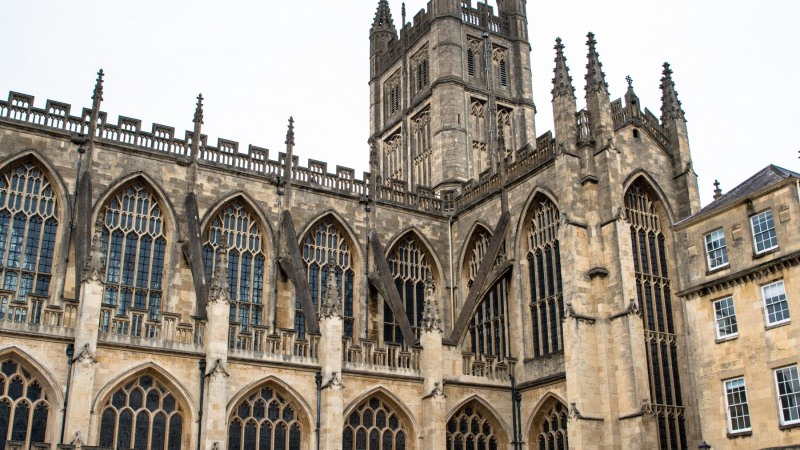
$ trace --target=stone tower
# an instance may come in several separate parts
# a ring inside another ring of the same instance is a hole
[[[472,4],[471,0],[430,0],[427,10],[419,11],[408,24],[404,9],[398,35],[387,0],[380,0],[371,29],[370,129],[371,139],[377,151],[377,167],[379,184],[416,191],[419,185],[438,192],[459,187],[463,182],[498,171],[501,156],[511,163],[535,141],[534,117],[526,11],[524,0],[498,1],[499,11],[484,3]]]

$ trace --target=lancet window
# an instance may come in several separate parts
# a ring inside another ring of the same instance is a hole
[[[402,136],[399,131],[384,141],[384,153],[383,157],[384,179],[388,185],[393,180],[404,180],[404,169],[405,161],[403,153]]]
[[[48,435],[50,400],[43,386],[33,375],[14,359],[7,359],[0,364],[0,448],[5,448],[6,442],[11,441],[24,442],[23,448],[28,448],[31,443],[44,443]]]
[[[352,338],[354,316],[353,305],[355,273],[350,245],[343,231],[330,218],[316,224],[303,240],[303,260],[305,264],[312,301],[318,314],[329,270],[334,270],[337,285],[342,303],[344,320],[344,335]],[[305,338],[305,318],[298,298],[296,303],[295,326],[298,337]]]
[[[501,448],[498,438],[493,425],[489,421],[471,402],[461,408],[452,416],[447,425],[446,444],[446,450],[497,450]]]
[[[398,243],[389,254],[388,261],[397,290],[403,302],[406,314],[415,334],[415,338],[419,338],[419,328],[422,322],[424,306],[425,280],[431,272],[429,257],[413,237],[407,236]],[[384,342],[403,343],[403,336],[392,311],[388,304],[384,303]]]
[[[508,298],[510,278],[507,274],[499,280],[485,293],[474,314],[469,324],[469,339],[471,350],[480,359],[491,357],[499,360],[504,359],[510,355],[508,328]],[[478,231],[471,242],[471,248],[468,254],[468,285],[472,288],[479,271],[480,264],[490,248],[491,236],[486,229]],[[505,243],[501,243],[501,247],[493,268],[505,259]],[[475,289],[481,289],[477,285]]]
[[[545,415],[538,424],[538,434],[536,437],[537,446],[538,450],[565,450],[569,448],[567,431],[568,419],[567,408],[561,403],[556,401],[546,412]]]
[[[467,70],[468,76],[473,77],[480,76],[481,72],[481,61],[483,44],[480,39],[468,38],[467,57]]]
[[[114,193],[100,212],[103,216],[102,247],[106,271],[103,304],[115,307],[118,315],[127,315],[129,311],[146,312],[149,320],[159,320],[163,295],[162,284],[164,273],[167,242],[165,221],[160,204],[151,191],[140,182],[133,182]],[[141,322],[137,326],[141,330]]]
[[[264,387],[241,401],[234,410],[234,415],[229,422],[228,431],[228,450],[301,450],[303,443],[303,429],[298,417],[297,411],[289,401],[269,387]]]
[[[387,117],[390,117],[401,110],[401,94],[400,79],[399,75],[394,76],[385,83],[386,109]]]
[[[424,49],[413,57],[411,62],[414,91],[415,95],[428,86],[429,82],[429,66],[427,49]]]
[[[418,185],[431,186],[431,141],[430,118],[430,110],[425,110],[411,120],[411,148],[414,167],[414,174],[415,178],[414,182]]]
[[[626,212],[630,227],[638,304],[643,316],[652,402],[657,420],[660,449],[667,450],[686,448],[687,444],[679,370],[677,340],[671,295],[671,286],[668,267],[668,246],[667,237],[661,225],[661,206],[646,185],[641,180],[630,187],[625,197]]]
[[[470,288],[478,274],[481,262],[489,249],[492,236],[487,229],[478,229],[473,237],[468,255],[468,279],[467,283]],[[505,259],[505,242],[502,242],[496,260],[495,267]]]
[[[31,162],[21,162],[7,168],[0,175],[0,277],[3,289],[14,293],[12,300],[27,301],[29,294],[40,297],[48,297],[51,280],[57,231],[59,223],[59,207],[55,191],[50,181],[38,166]],[[0,310],[0,320],[11,320],[23,323],[29,319],[31,323],[39,323],[43,300],[34,298],[30,306],[30,318],[27,309],[19,309],[19,314],[14,313],[4,305]]]
[[[516,147],[514,134],[512,125],[513,109],[500,106],[498,107],[497,118],[498,142],[502,142],[502,146],[498,145],[498,153],[507,158],[513,158]],[[502,140],[498,137],[502,134]]]
[[[472,143],[472,162],[474,169],[474,177],[476,178],[490,166],[487,145],[487,136],[485,111],[486,105],[483,101],[473,99],[470,108],[470,132]]]
[[[499,86],[504,87],[508,87],[508,73],[507,50],[500,47],[494,47],[492,57],[496,70],[497,77],[496,81]]]
[[[343,450],[405,450],[408,436],[405,425],[391,407],[378,397],[372,397],[359,404],[348,417],[343,429]]]
[[[544,197],[537,197],[534,201],[529,221],[527,262],[528,262],[530,289],[530,305],[531,311],[534,357],[537,357],[563,351],[563,337],[562,320],[564,316],[564,300],[563,296],[560,254],[558,235],[559,227],[559,211],[551,201]]]
[[[226,237],[228,248],[228,272],[230,291],[230,324],[237,324],[242,332],[248,331],[252,325],[261,325],[263,320],[263,307],[266,254],[264,236],[254,215],[239,201],[234,201],[226,206],[214,217],[205,233],[203,250],[206,274],[206,280],[210,280],[216,261],[216,256],[222,236]]]
[[[154,377],[149,375],[142,375],[116,390],[103,407],[101,419],[99,445],[117,450],[138,449],[165,450],[178,450],[182,449],[185,416],[183,410],[170,390]]]

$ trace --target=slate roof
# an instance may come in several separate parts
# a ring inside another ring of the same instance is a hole
[[[790,177],[800,179],[800,174],[774,165],[769,165],[716,200],[703,208],[698,212],[682,221],[684,222],[734,204],[747,198],[761,190],[776,183],[782,182]]]

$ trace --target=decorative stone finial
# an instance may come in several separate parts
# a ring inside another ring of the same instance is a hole
[[[333,267],[329,267],[328,274],[326,280],[326,285],[320,310],[320,318],[341,317],[341,305],[339,289],[336,282],[335,272]]]
[[[203,102],[204,98],[203,98],[202,94],[198,94],[197,99],[196,108],[193,122],[196,124],[203,124]]]
[[[681,102],[679,101],[678,96],[672,76],[672,72],[669,63],[665,62],[663,66],[663,76],[661,80],[662,100],[662,115],[661,119],[663,124],[670,120],[678,120],[685,121],[685,114],[682,108]]]
[[[396,29],[394,25],[389,4],[387,0],[379,0],[378,5],[374,19],[372,28],[372,32],[381,31],[381,30],[390,31],[396,33]]]
[[[554,100],[559,97],[564,96],[568,96],[575,97],[575,91],[572,82],[572,78],[569,74],[569,69],[566,63],[566,58],[563,52],[564,48],[565,48],[560,37],[557,38],[555,47],[556,53],[554,73],[552,94]]]
[[[83,282],[92,281],[104,283],[105,268],[103,263],[102,240],[102,232],[104,225],[104,213],[100,213],[97,218],[95,225],[90,247],[89,257],[83,269],[81,279]]]
[[[586,83],[586,94],[597,92],[608,94],[608,85],[605,80],[605,75],[602,69],[602,64],[599,60],[599,55],[596,49],[597,42],[594,34],[590,32],[587,36],[588,39],[587,44],[589,48],[588,56],[587,73],[585,77]]]
[[[227,235],[223,233],[220,237],[216,257],[214,271],[210,281],[209,302],[230,302],[230,291],[228,267],[228,244]]]
[[[722,197],[722,192],[720,188],[720,182],[717,180],[715,180],[714,185],[715,186],[713,199],[715,201]]]
[[[633,78],[629,75],[628,74],[625,78],[628,84],[628,87],[631,88],[632,88]]]
[[[434,294],[435,286],[430,273],[428,273],[425,282],[425,303],[422,321],[422,329],[426,332],[442,332],[441,321],[439,314],[437,302]]]
[[[288,145],[294,146],[295,144],[294,124],[294,120],[292,116],[289,119],[289,123],[286,137],[286,141],[285,144]]]
[[[103,82],[104,72],[102,68],[97,72],[96,86],[95,84],[92,100],[97,100],[102,101],[103,91]]]

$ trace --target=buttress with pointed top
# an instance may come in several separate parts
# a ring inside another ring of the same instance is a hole
[[[554,73],[552,94],[554,100],[559,97],[564,96],[570,96],[575,99],[575,90],[572,82],[572,78],[569,74],[569,68],[566,63],[566,58],[564,55],[563,51],[565,47],[562,42],[560,37],[556,39],[556,44],[554,47],[556,53]]]
[[[672,76],[672,71],[668,62],[663,63],[663,76],[661,80],[662,100],[662,118],[661,116],[662,123],[675,119],[685,121],[685,114],[678,96]]]
[[[92,100],[98,100],[102,101],[103,91],[103,84],[104,72],[102,68],[97,72],[96,86],[95,84]]]
[[[605,79],[605,75],[602,69],[602,64],[599,60],[599,55],[596,49],[597,42],[594,34],[590,32],[587,36],[588,39],[587,44],[589,48],[587,68],[587,73],[585,77],[586,81],[586,94],[597,92],[608,94],[608,85]]]

